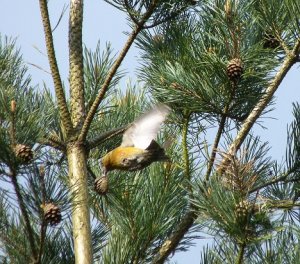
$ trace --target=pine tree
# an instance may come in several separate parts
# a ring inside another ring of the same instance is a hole
[[[132,30],[122,51],[115,58],[109,45],[103,48],[99,44],[94,52],[82,45],[83,1],[70,0],[69,29],[69,54],[70,64],[69,85],[70,97],[65,92],[56,60],[52,32],[46,0],[40,0],[40,5],[48,57],[54,84],[54,93],[48,88],[38,89],[32,85],[25,65],[14,41],[5,38],[0,41],[0,223],[0,263],[165,263],[175,251],[187,250],[197,234],[211,235],[215,240],[202,250],[200,263],[298,263],[299,252],[299,237],[300,117],[300,105],[295,101],[293,113],[294,119],[288,129],[286,160],[281,164],[269,156],[269,145],[259,139],[252,127],[275,104],[273,96],[291,67],[299,62],[300,42],[299,34],[300,4],[293,0],[263,0],[163,1],[108,0],[106,1],[127,14]],[[121,134],[138,115],[156,102],[162,102],[172,107],[172,113],[159,136],[159,142],[165,145],[170,162],[154,164],[139,172],[112,172],[104,181],[99,165],[99,158],[120,144]],[[142,53],[139,75],[143,84],[128,84],[124,92],[117,86],[123,74],[118,68],[135,40]]]

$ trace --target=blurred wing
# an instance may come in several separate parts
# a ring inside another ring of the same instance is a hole
[[[124,132],[121,146],[125,147],[132,146],[143,149],[146,149],[150,145],[151,141],[155,139],[158,132],[162,123],[163,123],[170,111],[169,107],[163,104],[158,105],[148,112],[144,114],[136,120],[134,122],[131,127]]]

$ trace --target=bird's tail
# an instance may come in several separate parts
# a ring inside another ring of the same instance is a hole
[[[152,153],[153,156],[155,160],[153,161],[169,161],[170,159],[165,153],[164,148],[163,148],[154,140],[152,140],[150,144],[147,148],[146,150],[147,150]]]

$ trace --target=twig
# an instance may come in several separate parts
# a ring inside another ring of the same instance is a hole
[[[286,54],[288,54],[290,52],[289,47],[285,44],[284,40],[279,36],[281,35],[277,36],[278,39],[279,37],[280,44]]]
[[[45,69],[38,65],[30,62],[28,62],[26,63],[46,73],[50,75],[51,75],[51,73]]]
[[[212,150],[210,157],[209,163],[208,164],[208,168],[205,176],[205,180],[208,181],[212,170],[216,155],[218,146],[224,129],[226,120],[226,115],[222,115],[218,130],[216,135],[215,140],[213,145]]]
[[[185,178],[189,180],[190,180],[190,163],[189,158],[188,147],[187,142],[188,128],[190,117],[190,113],[189,113],[184,117],[184,121],[182,133],[182,140],[183,158],[184,162]]]
[[[128,0],[124,0],[124,2],[126,9],[127,12],[132,21],[136,24],[138,24],[138,20],[136,19],[132,13],[132,9],[128,2]]]
[[[293,171],[288,171],[283,175],[274,179],[271,180],[265,183],[250,190],[250,193],[253,193],[261,189],[280,182],[285,182],[285,183],[298,181],[299,179],[294,178],[290,179],[287,179],[287,178],[292,172]]]
[[[47,226],[45,219],[43,219],[42,222],[40,232],[40,245],[39,249],[38,258],[37,264],[41,263],[45,241]]]
[[[153,0],[153,1],[148,10],[142,18],[140,23],[135,26],[135,27],[129,36],[123,48],[118,57],[109,71],[105,80],[101,88],[86,117],[83,124],[78,140],[81,141],[85,140],[90,126],[99,105],[104,97],[112,79],[125,57],[128,51],[139,33],[143,28],[143,26],[146,22],[153,12],[157,4],[157,0]]]
[[[149,29],[155,27],[159,25],[175,18],[180,14],[183,13],[181,12],[187,8],[185,7],[182,8],[176,12],[175,12],[172,14],[166,17],[166,18],[159,21],[153,22],[152,24],[144,26],[143,29]]]
[[[61,79],[57,63],[54,46],[52,33],[48,11],[47,0],[39,0],[40,6],[40,10],[42,18],[44,30],[46,44],[49,63],[53,80],[56,97],[58,103],[59,111],[65,131],[68,136],[71,133],[73,128],[69,111],[67,105],[65,96]]]
[[[38,263],[41,263],[41,260],[43,252],[45,239],[47,227],[47,224],[44,216],[42,213],[42,221],[40,231],[40,242],[38,258]],[[44,205],[46,202],[47,197],[46,194],[46,190],[44,178],[45,174],[45,167],[40,167],[39,170],[39,178],[41,187],[42,197],[42,204]]]
[[[103,209],[102,205],[99,204],[101,203],[94,203],[94,206],[92,207],[94,212],[100,219],[101,223],[105,225],[107,229],[111,231],[112,227],[112,225],[109,221],[107,216],[106,215],[106,214]]]
[[[66,145],[57,138],[54,136],[50,135],[49,138],[45,139],[45,138],[40,139],[39,142],[40,144],[52,147],[56,149],[61,150],[61,151],[66,152]]]
[[[32,47],[43,56],[47,58],[47,54],[45,53],[35,45],[32,46]]]
[[[268,208],[273,209],[277,209],[282,210],[287,209],[289,210],[293,208],[294,207],[300,207],[300,203],[299,202],[295,202],[292,200],[282,200],[280,201],[271,201],[268,205],[267,203]]]
[[[9,137],[10,135],[11,146],[14,148],[16,145],[17,144],[16,139],[16,110],[17,104],[16,106],[16,101],[12,100],[11,103],[10,113],[11,115],[10,130]]]
[[[107,132],[105,132],[101,134],[93,139],[87,142],[87,149],[90,150],[96,147],[103,142],[114,137],[123,133],[130,125],[127,125],[122,127],[116,128]]]
[[[87,170],[90,175],[91,175],[94,180],[97,178],[97,177],[89,165],[87,165]]]
[[[68,7],[68,5],[64,4],[62,11],[58,20],[55,26],[53,27],[52,32],[53,33],[59,25]]]
[[[242,264],[243,262],[244,252],[245,254],[246,243],[243,243],[239,245],[239,252],[237,257],[236,264]]]
[[[12,169],[11,171],[11,181],[13,185],[17,198],[20,208],[22,215],[24,219],[27,233],[31,250],[33,258],[35,261],[37,258],[37,253],[35,245],[35,242],[33,234],[33,230],[30,222],[28,213],[26,209],[25,203],[22,196],[19,185],[17,179],[17,175]]]

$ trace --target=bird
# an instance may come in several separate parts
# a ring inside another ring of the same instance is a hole
[[[134,171],[141,170],[148,166],[152,163],[158,161],[169,161],[169,157],[165,153],[164,148],[159,145],[155,140],[158,132],[162,124],[170,112],[171,109],[166,104],[158,104],[147,112],[143,114],[132,123],[124,133],[122,138],[122,142],[120,146],[110,151],[100,159],[100,165],[104,178],[109,171],[116,170]]]

